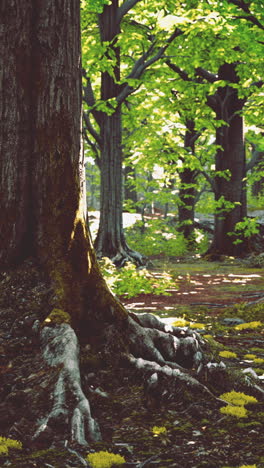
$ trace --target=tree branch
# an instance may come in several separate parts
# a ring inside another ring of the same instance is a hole
[[[191,79],[186,72],[179,67],[174,64],[169,60],[166,60],[165,62],[169,67],[172,70],[176,73],[185,81],[196,81],[192,79]]]
[[[88,106],[89,105],[90,107],[94,106],[95,102],[95,99],[91,83],[91,79],[90,78],[87,74],[85,69],[83,69],[82,72],[82,74],[86,81],[86,86],[83,86],[84,95],[84,99]]]
[[[95,161],[97,165],[99,168],[100,170],[101,163],[98,148],[94,142],[90,139],[88,135],[87,130],[86,128],[83,128],[83,135],[86,142],[91,148],[94,154]]]
[[[119,23],[129,10],[133,8],[140,0],[126,0],[118,9],[117,16],[117,20]]]
[[[96,101],[92,87],[91,80],[84,69],[83,68],[82,73],[83,76],[86,80],[86,86],[83,86],[83,99],[86,104],[90,107],[92,108],[96,105]],[[100,126],[101,117],[101,113],[100,112],[95,110],[96,109],[91,109],[91,112],[99,126]]]
[[[264,27],[255,16],[251,15],[248,16],[244,15],[240,15],[242,16],[234,16],[233,19],[244,19],[254,24],[260,28],[260,29],[264,30]]]
[[[218,80],[218,76],[217,75],[210,72],[206,70],[201,67],[197,67],[195,70],[197,75],[207,80],[208,82],[213,83],[217,81]]]
[[[97,132],[91,123],[89,116],[87,113],[83,112],[83,116],[86,127],[88,131],[93,137],[95,139],[99,146],[100,147],[102,143],[99,133]]]
[[[177,37],[184,33],[177,28],[175,30],[169,37],[166,41],[165,45],[159,48],[155,54],[151,58],[150,56],[155,46],[154,42],[150,45],[149,49],[136,61],[132,70],[126,78],[127,79],[139,79],[143,74],[146,69],[161,58],[162,58],[164,53],[168,47],[173,41]],[[124,87],[117,97],[116,99],[119,105],[125,100],[127,96],[133,93],[136,89],[128,84],[124,86]]]
[[[200,171],[200,174],[202,174],[208,182],[210,185],[213,191],[214,193],[216,189],[216,188],[214,179],[210,177],[206,171]]]
[[[235,15],[234,19],[244,19],[252,23],[261,29],[264,30],[264,26],[251,12],[248,4],[243,1],[245,0],[228,0],[228,2],[234,4],[247,14],[248,15],[236,16]]]

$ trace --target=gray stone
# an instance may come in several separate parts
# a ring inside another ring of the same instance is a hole
[[[235,326],[246,322],[242,319],[238,318],[231,317],[233,318],[225,318],[221,320],[221,322],[223,325],[230,326]]]

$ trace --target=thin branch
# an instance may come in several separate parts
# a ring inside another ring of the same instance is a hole
[[[195,144],[195,143],[199,138],[202,134],[202,132],[206,129],[205,127],[200,130],[202,131],[196,131],[195,133],[190,140],[190,145],[188,146],[191,146]]]
[[[94,154],[95,160],[96,163],[100,170],[100,168],[101,162],[99,154],[98,149],[95,143],[90,139],[86,130],[88,129],[84,128],[83,129],[83,135],[86,142],[91,148]]]
[[[216,185],[214,179],[208,175],[209,174],[205,171],[200,171],[200,174],[202,174],[208,182],[209,183],[211,187],[213,192],[215,193],[216,189]]]
[[[264,30],[264,26],[251,12],[248,4],[243,1],[245,0],[228,0],[228,2],[234,4],[247,14],[248,15],[237,16],[233,18],[236,19],[244,19],[250,22],[258,27],[262,30]]]
[[[163,57],[164,53],[166,50],[176,37],[180,36],[183,32],[177,28],[175,30],[169,37],[166,41],[165,45],[161,47],[157,50],[156,54],[150,57],[154,49],[155,45],[154,41],[150,46],[149,49],[137,60],[132,70],[126,78],[127,79],[139,79],[143,74],[145,70],[158,60]],[[128,84],[122,89],[122,90],[119,94],[116,99],[120,105],[127,97],[138,89],[138,86],[136,89]]]
[[[86,80],[86,86],[83,86],[83,99],[86,104],[90,107],[92,108],[96,105],[96,101],[92,87],[91,80],[84,69],[83,68],[82,73],[83,76]],[[91,109],[91,113],[92,113],[98,125],[100,126],[101,120],[101,113],[95,109]]]
[[[249,13],[250,13],[249,7],[247,3],[244,2],[244,0],[228,0],[228,2],[233,4],[237,6],[243,10],[244,12]]]
[[[197,204],[203,193],[207,192],[209,191],[206,185],[204,185],[198,193],[197,191],[196,197],[194,199],[194,203]]]
[[[209,82],[212,83],[217,81],[218,80],[218,76],[200,67],[198,67],[194,70],[196,71],[196,75],[205,79]],[[185,81],[190,81],[197,82],[197,79],[193,79],[189,77],[187,73],[169,60],[166,60],[166,64],[174,71]]]
[[[146,68],[151,65],[151,64],[156,62],[159,58],[161,58],[166,50],[173,41],[176,38],[182,35],[183,33],[184,32],[177,28],[175,30],[167,40],[165,45],[159,49],[155,56],[149,59],[145,64],[145,68]]]
[[[243,15],[239,16],[234,16],[233,19],[244,19],[259,27],[260,29],[264,30],[264,27],[255,16],[251,15],[247,16],[246,15]]]
[[[91,122],[88,114],[84,112],[83,111],[83,116],[86,127],[88,131],[93,137],[96,141],[98,143],[99,147],[101,147],[102,143],[99,133],[96,131]]]
[[[264,81],[261,80],[256,82],[251,83],[250,87],[251,86],[255,86],[259,88],[260,88],[264,85]]]
[[[127,84],[123,87],[122,91],[120,92],[116,98],[116,100],[119,105],[124,102],[129,95],[135,92],[141,87],[141,82],[140,85],[136,87],[133,87]],[[130,104],[126,103],[128,109],[130,109],[129,105]]]
[[[118,9],[117,16],[117,20],[119,23],[126,14],[131,9],[141,0],[126,0]]]
[[[186,72],[179,67],[174,64],[169,60],[166,60],[165,62],[169,67],[172,70],[176,73],[185,81],[196,81],[192,79],[191,79]]]
[[[218,76],[217,75],[210,72],[206,70],[201,67],[197,67],[195,70],[197,75],[207,80],[208,82],[213,83],[217,81],[218,80]]]

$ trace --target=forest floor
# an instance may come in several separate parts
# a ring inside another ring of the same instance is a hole
[[[195,400],[186,407],[181,399],[164,405],[146,401],[141,377],[129,369],[115,369],[101,368],[96,361],[89,371],[89,379],[84,378],[87,364],[85,354],[82,349],[81,360],[81,369],[83,376],[83,389],[90,401],[93,415],[98,421],[102,432],[102,443],[91,443],[89,451],[107,450],[122,454],[126,461],[125,467],[144,467],[219,468],[248,466],[259,468],[264,468],[264,401],[248,406],[247,417],[240,418],[223,414],[208,401]],[[140,295],[135,298],[121,298],[127,309],[136,312],[150,312],[156,314],[164,321],[181,326],[187,325],[199,331],[212,346],[212,357],[220,355],[225,364],[242,369],[249,368],[259,376],[259,386],[264,385],[264,269],[252,268],[243,262],[230,259],[220,262],[208,262],[191,257],[186,259],[172,258],[165,260],[158,258],[152,259],[151,274],[160,279],[165,272],[175,279],[175,286],[168,291],[169,296]],[[0,376],[3,381],[2,391],[8,404],[17,398],[18,411],[26,418],[30,408],[24,407],[22,395],[12,389],[11,383],[26,380],[28,373],[32,373],[32,355],[39,352],[38,345],[33,339],[21,345],[21,327],[8,344],[7,338],[10,325],[5,319],[0,321],[0,343],[1,359]],[[23,451],[0,457],[0,467],[19,468],[25,467],[50,468],[78,468],[84,465],[63,448],[46,450],[41,445],[33,450],[29,446]],[[23,296],[26,281],[21,285],[21,278],[14,283],[11,293],[9,280],[7,276],[1,278],[0,310],[13,310],[13,324],[17,321],[21,312],[14,307]],[[1,427],[8,427],[8,421],[4,421],[4,408],[0,408]],[[105,396],[92,391],[99,388],[104,392]],[[43,294],[35,288],[34,293],[37,298]],[[241,321],[242,329],[236,328],[237,322]]]
[[[168,323],[178,326],[190,326],[215,343],[215,353],[230,351],[233,355],[222,359],[228,365],[255,369],[260,378],[260,382],[264,382],[264,269],[247,267],[243,262],[230,259],[220,262],[206,262],[195,258],[183,259],[176,258],[163,261],[159,259],[152,259],[153,267],[152,274],[160,277],[165,272],[176,278],[175,288],[169,289],[169,296],[141,295],[131,299],[122,298],[123,302],[129,310],[137,312],[152,312]],[[256,406],[246,419],[220,415],[208,406],[205,412],[199,401],[187,408],[182,408],[180,403],[173,408],[146,409],[140,405],[140,414],[136,405],[127,410],[122,429],[118,427],[115,437],[123,431],[126,441],[130,432],[130,444],[142,445],[141,458],[154,454],[154,458],[145,466],[170,467],[238,467],[246,465],[264,467],[264,438],[263,434],[264,412],[263,403]],[[236,330],[237,321],[251,323],[252,327]],[[165,433],[155,434],[154,426],[167,428]],[[253,322],[263,320],[255,329]],[[131,390],[131,394],[136,396],[136,388]],[[128,396],[128,404],[134,399]]]

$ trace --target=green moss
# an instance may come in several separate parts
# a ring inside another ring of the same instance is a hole
[[[8,455],[9,451],[9,449],[13,449],[20,450],[22,449],[22,443],[19,441],[8,438],[2,437],[0,435],[0,455]]]
[[[246,321],[246,322],[259,321],[263,320],[264,310],[264,303],[263,303],[248,305],[245,303],[239,303],[230,308],[226,308],[223,314],[223,317],[238,317]]]
[[[225,350],[226,351],[220,351],[219,354],[220,357],[229,358],[236,358],[237,356],[237,354],[236,353]]]
[[[248,428],[258,426],[262,426],[262,424],[260,422],[256,421],[252,421],[250,422],[242,423],[242,422],[237,424],[237,427],[242,429],[244,428]]]
[[[240,467],[238,468],[257,468],[257,465],[253,464],[255,465],[240,465]]]
[[[111,453],[104,451],[98,451],[100,452],[91,453],[87,455],[87,459],[90,464],[93,468],[111,468],[112,466],[121,465],[125,463],[125,458],[120,455]]]
[[[210,350],[215,351],[215,352],[220,350],[224,348],[224,345],[218,342],[210,335],[204,335],[203,338],[205,338],[207,342],[210,347]]]
[[[163,435],[167,433],[167,431],[166,427],[162,426],[154,426],[152,429],[152,433],[153,431],[154,436],[158,436],[162,434],[163,434]]]
[[[244,406],[247,404],[257,403],[258,402],[256,398],[250,395],[247,395],[241,392],[231,391],[220,395],[220,398],[224,400],[229,403],[227,406],[220,408],[220,413],[224,414],[238,418],[243,418],[247,417],[248,413]]]
[[[257,403],[258,402],[256,398],[250,395],[241,392],[231,391],[220,395],[220,398],[224,400],[233,405],[239,406],[243,406],[247,404]]]
[[[63,310],[62,309],[54,308],[48,316],[44,321],[43,325],[54,326],[54,325],[58,325],[64,323],[72,324],[71,323],[71,318],[69,314]]]
[[[254,329],[263,326],[262,322],[260,321],[253,321],[251,322],[243,323],[235,326],[235,329],[238,330]]]
[[[262,358],[255,358],[254,361],[254,363],[259,364],[264,364],[264,359]]]
[[[220,408],[220,412],[223,414],[230,416],[233,416],[238,418],[242,418],[247,417],[248,411],[242,406],[235,406],[227,405],[227,406]]]

